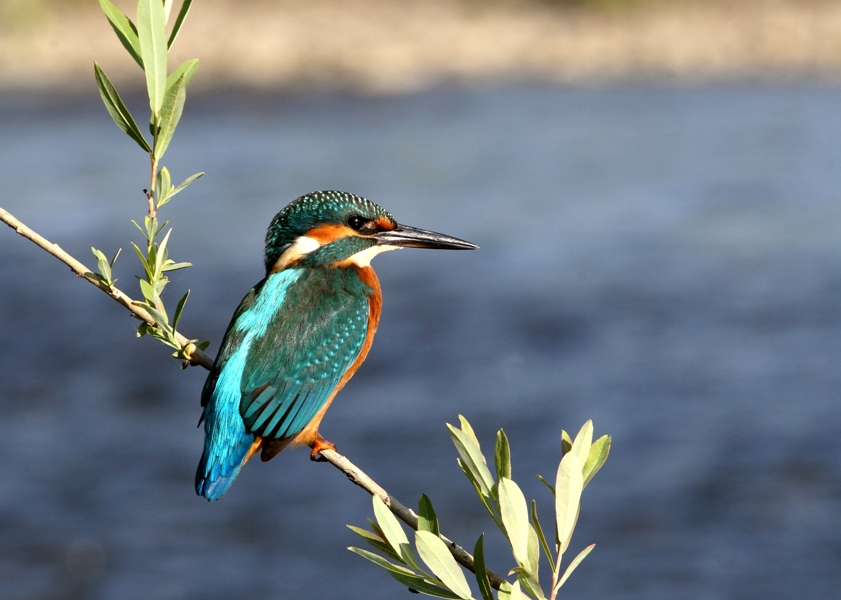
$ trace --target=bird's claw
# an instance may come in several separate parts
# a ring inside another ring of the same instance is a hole
[[[317,462],[327,462],[327,459],[320,453],[324,450],[336,450],[336,445],[320,436],[319,436],[311,443],[311,449],[310,460]]]

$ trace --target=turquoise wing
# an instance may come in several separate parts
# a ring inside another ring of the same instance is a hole
[[[370,306],[368,297],[374,291],[363,283],[355,269],[301,269],[295,281],[286,288],[282,302],[276,307],[260,335],[250,340],[241,382],[240,414],[248,432],[265,438],[282,440],[292,438],[303,430],[327,402],[347,371],[358,357],[367,337]],[[259,310],[259,301],[254,307]]]

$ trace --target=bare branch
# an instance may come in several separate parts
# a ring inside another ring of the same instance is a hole
[[[78,260],[25,225],[0,206],[0,221],[5,223],[23,237],[31,241],[70,267],[77,276],[86,280],[103,291],[149,325],[154,327],[155,321],[145,310],[133,304],[133,299],[123,292],[114,287],[110,288],[101,281],[98,276]],[[402,504],[344,456],[333,450],[324,450],[320,453],[327,461],[346,475],[349,480],[373,495],[377,495],[396,516],[412,528],[418,530],[418,518],[416,513]],[[474,572],[474,557],[457,544],[442,535],[441,539],[445,542],[456,561]],[[191,364],[211,369],[214,361],[200,350],[196,349],[191,354]],[[504,579],[492,571],[487,570],[490,584],[498,590]],[[188,338],[176,332],[176,338],[183,348],[191,342]]]

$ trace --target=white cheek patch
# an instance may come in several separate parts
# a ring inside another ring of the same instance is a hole
[[[300,236],[283,252],[276,262],[272,270],[277,271],[282,270],[291,264],[306,255],[313,252],[322,246],[316,239],[306,236]]]
[[[403,249],[399,246],[385,245],[375,245],[357,253],[349,257],[347,260],[355,265],[359,267],[369,267],[372,259],[379,253],[394,250]]]

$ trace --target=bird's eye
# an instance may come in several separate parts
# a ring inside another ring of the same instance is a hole
[[[350,216],[347,220],[347,225],[352,229],[356,231],[360,231],[364,227],[367,222],[367,220],[360,216],[355,214]]]

